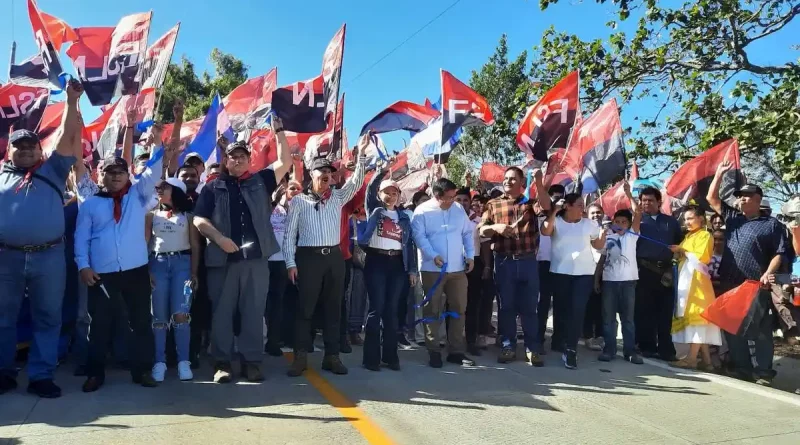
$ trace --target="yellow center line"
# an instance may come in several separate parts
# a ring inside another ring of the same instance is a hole
[[[329,382],[313,369],[310,368],[305,371],[303,375],[316,390],[343,416],[352,424],[367,441],[370,444],[390,445],[394,443],[384,431],[362,410],[353,402],[340,392]],[[293,353],[285,353],[284,356],[291,362],[293,359]]]

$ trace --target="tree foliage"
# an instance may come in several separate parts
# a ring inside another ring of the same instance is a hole
[[[781,31],[800,14],[800,4],[795,0],[706,0],[680,2],[649,0],[597,0],[613,6],[622,25],[633,33],[618,30],[618,22],[608,22],[610,32],[607,38],[584,41],[577,36],[550,28],[543,35],[540,45],[534,48],[533,78],[547,79],[555,72],[562,73],[574,69],[581,69],[583,109],[592,110],[611,97],[618,97],[623,110],[633,104],[653,110],[633,117],[634,126],[628,128],[630,137],[628,148],[636,158],[650,160],[651,174],[669,171],[678,164],[723,140],[734,137],[739,140],[748,175],[768,186],[773,196],[781,198],[800,190],[800,67],[796,59],[767,64],[760,61],[758,49],[775,42],[770,37]],[[539,0],[543,10],[559,0]]]
[[[224,53],[215,48],[211,51],[210,60],[213,70],[213,75],[203,72],[200,76],[196,75],[194,64],[185,57],[181,58],[180,64],[170,63],[163,88],[160,90],[161,102],[157,118],[164,122],[173,122],[172,106],[177,98],[181,98],[185,104],[185,119],[190,120],[204,115],[208,109],[215,94],[219,93],[221,97],[226,95],[239,85],[247,80],[248,68],[241,60],[229,54]]]

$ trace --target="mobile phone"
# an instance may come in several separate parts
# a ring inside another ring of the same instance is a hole
[[[775,274],[775,283],[779,285],[791,285],[792,283],[792,278],[791,274]]]

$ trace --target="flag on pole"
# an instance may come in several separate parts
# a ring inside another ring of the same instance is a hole
[[[63,69],[59,59],[58,52],[53,41],[50,36],[49,31],[34,0],[28,0],[28,12],[38,50],[42,60],[44,70],[52,88],[58,90],[64,89],[65,85],[60,77],[63,71]]]
[[[419,132],[428,127],[430,123],[442,114],[431,107],[417,104],[406,101],[399,101],[390,105],[379,113],[362,127],[361,136],[370,131],[374,133],[382,133],[400,130],[408,130],[414,132]]]
[[[40,54],[37,54],[26,59],[17,65],[14,61],[10,64],[9,75],[9,82],[18,85],[41,88],[51,88],[52,85],[49,79],[46,67]]]
[[[336,112],[339,97],[346,30],[346,23],[337,32],[329,43],[323,56],[322,70],[322,74],[324,82],[324,97],[326,98],[325,115],[326,119],[331,116]]]
[[[117,71],[117,81],[115,91],[115,96],[121,96],[135,94],[140,91],[139,85],[136,80],[141,66],[144,61],[148,46],[147,45],[152,16],[152,12],[128,15],[122,18],[115,28],[111,38],[110,50],[108,54],[109,71]]]
[[[529,107],[524,118],[520,123],[516,138],[516,142],[519,148],[530,157],[543,162],[547,161],[549,152],[554,149],[565,148],[577,116],[580,114],[579,97],[579,74],[575,70],[563,78],[551,89],[544,94],[533,106]]]
[[[738,142],[733,138],[720,143],[681,165],[665,183],[665,188],[668,196],[677,198],[694,199],[700,207],[707,211],[712,211],[706,199],[711,182],[719,165],[727,160],[732,163],[734,168],[725,173],[720,190],[720,196],[728,205],[733,206],[735,199],[732,194],[744,181],[741,170],[739,148]]]
[[[146,52],[144,59],[136,76],[136,80],[139,90],[150,88],[159,88],[163,85],[170,62],[174,51],[180,27],[180,23],[178,23],[149,47]]]
[[[212,101],[207,113],[199,130],[193,140],[180,156],[178,165],[182,165],[187,153],[198,153],[205,161],[209,159],[214,151],[217,143],[217,126],[218,118],[221,108],[221,100],[218,93]]]
[[[272,108],[283,123],[285,130],[301,133],[321,133],[327,128],[326,113],[326,100],[324,90],[324,80],[321,74],[314,78],[304,81],[296,82],[291,85],[278,88],[273,91],[272,98]]]
[[[73,42],[77,40],[77,36],[72,27],[62,20],[56,17],[41,11],[39,13],[45,28],[48,33],[56,51],[60,51],[63,44]]]
[[[73,29],[78,38],[66,51],[68,57],[72,60],[74,68],[91,104],[96,106],[110,104],[113,99],[116,86],[117,74],[112,72],[109,68],[109,54],[112,35],[114,31],[114,27],[81,27]]]
[[[246,129],[261,129],[266,127],[265,119],[271,109],[272,95],[277,85],[277,68],[273,68],[267,74],[248,80],[237,87],[223,99],[223,104],[233,129],[237,132],[242,132]]]
[[[441,139],[442,145],[446,144],[461,126],[488,126],[494,124],[493,114],[487,100],[465,84],[460,81],[448,72],[442,69],[441,74],[442,100],[442,117],[443,121]]]
[[[0,87],[0,137],[6,138],[13,129],[25,129],[36,131],[42,118],[49,96],[49,89],[39,88],[10,84]]]

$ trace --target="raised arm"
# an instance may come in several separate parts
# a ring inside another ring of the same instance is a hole
[[[541,228],[541,235],[550,236],[554,234],[555,230],[555,226],[556,220],[557,210],[553,208],[547,214],[547,216]]]
[[[276,179],[279,181],[286,175],[292,167],[293,163],[289,144],[285,134],[282,122],[277,116],[273,116],[271,120],[272,130],[275,136],[277,145],[277,152],[278,158],[271,166],[275,174]]]
[[[639,204],[636,199],[632,196],[631,186],[629,181],[625,181],[623,185],[623,189],[630,203],[633,216],[631,227],[631,230],[636,233],[640,232],[641,223],[642,219],[642,213]]]
[[[141,174],[138,181],[134,186],[142,199],[146,202],[155,194],[155,188],[162,178],[164,157],[170,156],[170,149],[163,147],[164,152],[162,156],[157,159],[148,167]],[[151,151],[151,156],[156,155],[156,150]]]
[[[540,206],[543,212],[548,212],[552,207],[552,203],[549,196],[545,185],[543,179],[543,175],[541,170],[538,168],[534,175],[534,179],[536,187],[536,199]]]
[[[127,111],[126,116],[126,126],[123,139],[122,158],[131,166],[133,162],[133,141],[134,137],[137,112],[135,108]]]
[[[365,200],[365,208],[367,215],[371,215],[374,209],[382,206],[382,203],[378,195],[379,193],[379,188],[382,181],[388,171],[388,166],[384,166],[375,171],[366,189]]]
[[[59,155],[66,156],[75,156],[78,150],[75,146],[76,134],[78,135],[78,145],[80,148],[80,135],[81,131],[80,118],[78,107],[79,100],[84,90],[80,82],[76,80],[71,80],[67,87],[67,104],[63,115],[55,150]],[[78,156],[80,160],[83,156]]]
[[[726,160],[721,163],[718,168],[710,185],[706,198],[711,208],[717,213],[721,215],[723,214],[722,200],[720,198],[719,193],[722,182],[722,178],[727,171],[731,170],[733,166],[730,162]]]
[[[340,203],[345,203],[351,200],[356,193],[362,186],[365,174],[366,162],[365,150],[369,143],[368,135],[364,135],[359,140],[359,144],[356,150],[357,162],[355,171],[348,179],[340,190],[335,190],[333,195]]]

